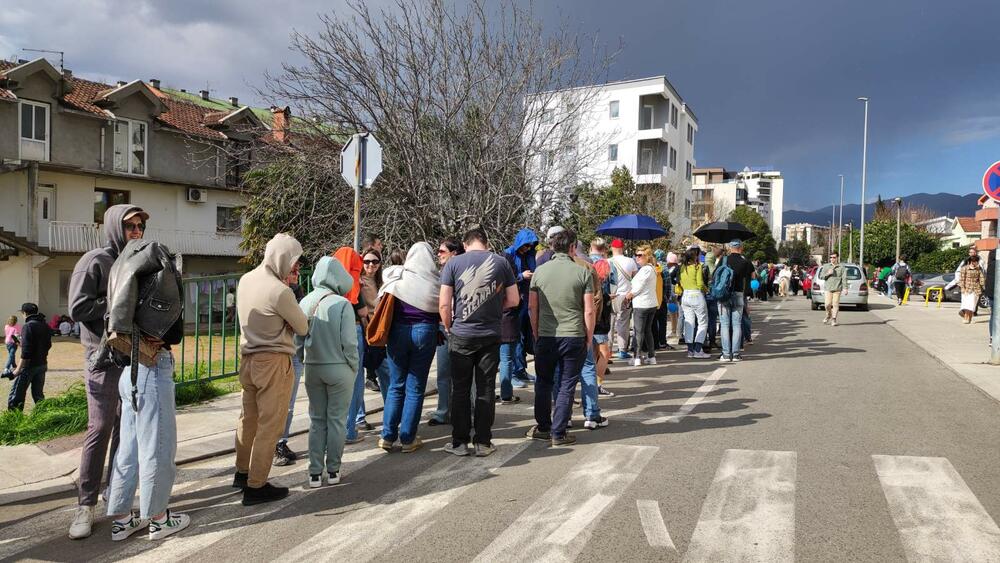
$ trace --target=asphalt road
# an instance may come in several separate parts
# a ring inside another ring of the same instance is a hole
[[[843,311],[839,327],[824,326],[802,297],[753,305],[755,341],[740,364],[685,360],[681,352],[662,352],[659,365],[627,369],[619,361],[606,384],[618,395],[600,403],[612,425],[596,431],[582,430],[581,412],[575,412],[577,446],[557,449],[521,438],[531,421],[529,392],[520,392],[522,404],[498,407],[495,429],[499,451],[489,458],[456,458],[441,452],[448,427],[420,427],[427,447],[414,455],[376,451],[373,437],[346,450],[343,485],[315,490],[303,489],[306,472],[304,461],[271,473],[277,482],[294,487],[288,500],[245,509],[231,488],[231,456],[182,467],[174,493],[174,508],[194,517],[191,529],[157,544],[138,534],[123,543],[111,543],[108,521],[101,521],[91,539],[73,542],[65,538],[74,500],[66,495],[0,508],[0,558],[56,561],[109,560],[290,561],[300,560],[377,561],[1000,561],[1000,406],[868,312]],[[296,451],[305,451],[304,435],[291,443]]]

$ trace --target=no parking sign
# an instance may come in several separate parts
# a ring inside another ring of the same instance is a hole
[[[1000,160],[988,168],[984,175],[982,184],[984,192],[988,196],[994,200],[1000,201]]]

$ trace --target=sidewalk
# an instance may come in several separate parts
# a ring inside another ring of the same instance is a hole
[[[44,443],[15,446],[0,446],[0,506],[28,499],[74,490],[82,446],[82,433]],[[178,444],[176,461],[178,465],[235,452],[235,431],[241,408],[241,393],[232,393],[208,402],[178,408],[177,425]],[[304,380],[300,383],[291,430],[292,435],[306,433],[309,426],[308,401]],[[366,413],[370,414],[382,412],[383,404],[381,394],[365,390]],[[425,398],[436,394],[436,369],[432,365]],[[425,407],[436,407],[436,401],[426,400]]]
[[[951,370],[988,395],[1000,402],[1000,366],[995,366],[987,363],[990,357],[989,336],[989,310],[981,309],[970,325],[963,324],[958,314],[959,303],[943,303],[940,309],[934,301],[926,306],[921,296],[905,305],[897,307],[894,300],[877,294],[870,297],[871,311],[877,316]]]

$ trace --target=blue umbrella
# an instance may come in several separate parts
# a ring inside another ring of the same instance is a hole
[[[644,215],[630,214],[610,218],[597,228],[597,233],[629,240],[650,240],[666,236],[666,230],[651,217]]]

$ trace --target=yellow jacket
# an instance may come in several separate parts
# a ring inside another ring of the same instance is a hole
[[[662,305],[664,293],[664,285],[662,273],[663,273],[663,268],[661,264],[657,263],[655,266],[656,274],[656,290],[657,307],[660,307]]]

